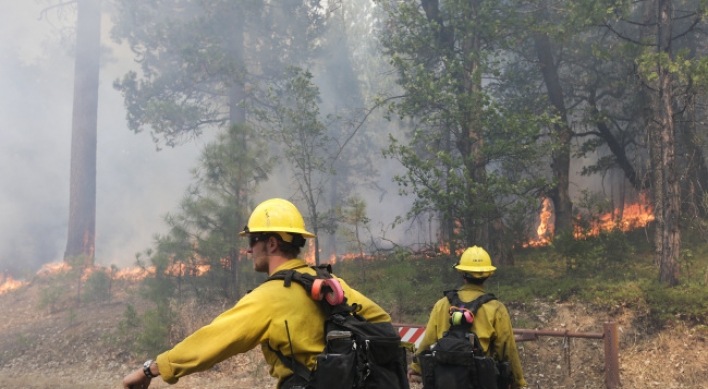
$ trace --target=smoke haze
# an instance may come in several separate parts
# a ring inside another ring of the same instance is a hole
[[[11,2],[0,16],[0,117],[0,183],[0,272],[8,271],[16,276],[29,276],[45,263],[62,260],[67,238],[74,62],[72,51],[74,36],[65,34],[75,25],[75,9],[68,9],[59,17],[55,11],[42,15],[43,4],[35,2]],[[134,134],[127,128],[122,95],[112,87],[113,81],[137,66],[129,49],[110,40],[111,21],[104,8],[102,24],[102,46],[98,114],[96,241],[95,261],[97,265],[127,267],[135,263],[135,254],[151,246],[154,233],[165,233],[168,229],[162,218],[166,213],[175,211],[191,178],[189,170],[197,164],[197,157],[209,138],[208,134],[177,147],[157,152],[149,133]],[[419,242],[431,240],[427,227],[412,223],[391,231],[390,225],[395,216],[404,214],[410,201],[402,201],[391,182],[396,170],[396,164],[377,165],[381,185],[357,188],[359,195],[366,199],[373,234],[398,242]],[[286,174],[282,166],[274,172],[275,179],[262,185],[261,193],[254,195],[256,202],[271,197],[292,198],[295,192],[284,185],[287,181],[276,178]],[[325,96],[332,88],[320,85],[324,101],[333,101]],[[379,138],[385,140],[384,129],[377,128]]]
[[[38,20],[43,6],[30,1],[5,4],[0,19],[0,159],[0,271],[7,270],[17,275],[34,271],[43,263],[62,260],[67,234],[74,59],[70,52],[71,45],[62,43],[57,25],[74,21]],[[103,24],[98,123],[96,242],[96,264],[103,265],[131,266],[135,259],[134,254],[150,246],[153,234],[165,230],[162,215],[175,209],[190,178],[189,168],[193,166],[204,141],[198,140],[176,148],[157,152],[148,134],[134,134],[126,128],[122,97],[112,86],[113,79],[123,75],[134,64],[127,48],[117,46],[108,38],[109,20],[104,16]]]

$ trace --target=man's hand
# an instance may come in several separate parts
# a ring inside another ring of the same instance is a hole
[[[142,368],[141,369],[136,370],[124,377],[123,382],[123,389],[146,389],[150,386],[151,378],[146,376]]]
[[[422,378],[421,374],[410,368],[408,369],[407,376],[409,381],[415,383],[422,383]]]

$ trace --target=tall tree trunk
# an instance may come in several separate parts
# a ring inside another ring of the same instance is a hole
[[[679,262],[681,238],[679,222],[680,214],[680,188],[678,180],[678,170],[675,153],[675,132],[672,102],[673,98],[672,79],[668,68],[659,63],[659,117],[661,150],[662,190],[664,194],[661,259],[659,273],[659,282],[673,286],[679,283]],[[671,41],[673,9],[671,0],[659,0],[657,5],[659,18],[658,29],[658,47],[661,53],[666,53],[671,59]]]
[[[476,193],[481,188],[486,188],[487,177],[486,168],[486,159],[483,148],[484,140],[480,126],[482,113],[479,108],[471,108],[465,112],[465,106],[468,102],[461,102],[465,117],[461,124],[464,128],[464,135],[460,137],[458,146],[465,161],[468,172],[469,188],[467,192],[467,206],[469,214],[462,219],[472,236],[467,238],[468,242],[484,247],[489,251],[491,256],[499,258],[500,253],[495,252],[493,247],[489,247],[490,220],[485,212],[479,210],[487,207],[474,203],[487,203],[488,208],[493,204],[493,200],[483,193]],[[463,74],[464,88],[468,96],[474,96],[481,88],[481,79],[479,75],[479,64],[476,58],[480,51],[480,43],[476,31],[472,31],[462,40],[462,51],[465,59],[471,59],[470,67]],[[475,0],[471,1],[470,21],[478,18],[477,11],[481,4],[481,0]]]
[[[71,156],[69,221],[68,237],[64,260],[73,257],[84,256],[86,266],[93,265],[95,246],[96,183],[97,116],[100,48],[100,0],[78,0],[78,14],[76,36],[76,46]]]
[[[554,204],[555,210],[555,227],[556,231],[572,228],[572,201],[569,194],[570,158],[570,145],[572,134],[567,118],[567,110],[564,103],[564,96],[557,69],[553,57],[550,38],[545,34],[534,34],[534,41],[540,68],[544,80],[549,100],[562,120],[552,126],[559,146],[552,154],[552,166],[553,174],[557,182],[556,186],[548,193]]]
[[[243,72],[237,76],[233,77],[228,91],[229,107],[229,126],[243,125],[246,121],[246,110],[241,104],[248,97],[245,89]],[[231,57],[244,72],[244,23],[243,12],[236,12],[235,15],[239,15],[237,19],[225,24],[231,27],[230,39],[225,43],[230,53]],[[241,281],[239,264],[240,256],[235,248],[231,248],[228,257],[230,260],[230,286],[226,289],[232,291],[229,297],[235,301],[240,298],[240,281]],[[239,174],[241,179],[239,185],[241,187],[236,190],[237,204],[246,208],[249,204],[249,182],[248,177],[252,173],[244,170],[242,166],[239,166]],[[241,130],[241,140],[244,151],[247,151],[247,131]],[[236,222],[238,226],[248,224],[245,218]]]
[[[662,149],[657,125],[656,112],[658,112],[658,102],[654,91],[648,88],[644,88],[639,90],[640,97],[639,101],[645,101],[644,108],[642,115],[644,119],[644,125],[646,133],[646,140],[649,150],[649,175],[651,194],[654,206],[655,224],[653,240],[654,244],[654,265],[658,267],[660,263],[663,249],[662,231],[664,222],[663,216],[664,196],[662,185],[661,155]],[[646,25],[656,25],[657,15],[657,10],[655,2],[645,2],[637,5],[641,7],[642,19],[642,23]],[[647,29],[640,29],[640,40],[643,41],[652,38],[651,30]]]
[[[609,126],[603,120],[599,111],[596,96],[597,90],[593,88],[589,93],[587,97],[590,112],[600,137],[604,140],[614,157],[615,162],[624,173],[625,178],[629,181],[633,188],[638,192],[647,188],[647,182],[639,177],[627,155],[625,147],[612,133]]]
[[[228,91],[230,125],[246,123],[246,112],[244,107],[239,105],[245,101],[247,96],[244,82],[245,76],[244,41],[245,37],[244,30],[244,13],[241,7],[236,6],[236,9],[229,15],[222,16],[231,18],[231,20],[224,21],[223,24],[229,26],[229,30],[228,38],[224,43],[230,57],[234,63],[234,67],[238,69],[236,74],[232,74]],[[234,19],[231,15],[237,15]]]
[[[452,256],[455,253],[457,246],[456,240],[460,240],[456,233],[455,228],[456,220],[460,220],[454,217],[454,206],[448,202],[444,211],[440,213],[440,223],[439,242],[448,242],[448,247]],[[442,145],[444,153],[452,153],[452,135],[450,129],[446,128],[444,130],[444,139]],[[452,177],[450,171],[452,166],[445,165],[444,177],[445,179],[445,190],[449,192],[452,190]]]
[[[661,164],[662,147],[661,146],[661,139],[659,135],[660,131],[654,123],[649,123],[647,127],[650,156],[651,174],[652,185],[651,185],[654,203],[654,209],[656,224],[654,231],[654,265],[658,267],[661,262],[663,247],[662,231],[664,227],[664,195],[662,181],[663,183]]]

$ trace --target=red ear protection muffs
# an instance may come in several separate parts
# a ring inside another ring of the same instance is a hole
[[[334,278],[330,278],[325,280],[326,285],[332,290],[330,292],[326,293],[325,297],[327,301],[330,305],[339,305],[344,301],[344,297],[343,290],[338,280]]]
[[[311,298],[317,301],[321,301],[324,297],[324,292],[321,287],[326,283],[324,283],[325,279],[315,279],[312,285],[311,292]]]
[[[311,296],[314,300],[320,301],[325,298],[330,305],[340,305],[344,300],[343,290],[338,280],[334,278],[330,279],[315,279],[312,285]]]

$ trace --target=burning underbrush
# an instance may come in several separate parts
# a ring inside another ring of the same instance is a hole
[[[91,266],[76,270],[81,273],[81,281],[87,281],[92,275],[100,272],[105,274],[112,280],[123,280],[138,281],[156,273],[156,266],[138,267],[120,269],[113,267],[109,268],[105,268],[98,266]],[[178,262],[171,265],[165,270],[165,274],[176,277],[183,277],[187,275],[202,276],[210,270],[210,265],[189,265],[182,262]],[[65,262],[53,262],[44,265],[35,273],[36,277],[47,278],[71,274],[75,269]],[[16,280],[9,274],[0,273],[0,295],[16,290],[30,283],[30,281],[24,281]]]
[[[652,207],[645,194],[640,194],[638,201],[614,208],[608,212],[602,212],[592,216],[588,213],[577,215],[574,221],[573,237],[577,240],[582,240],[599,235],[603,231],[630,231],[645,227],[655,219]],[[520,245],[525,248],[547,246],[555,236],[555,215],[553,203],[549,198],[543,198],[537,219],[537,226],[532,237]],[[81,268],[81,279],[85,281],[96,272],[104,272],[112,280],[140,280],[156,273],[155,265],[122,269],[94,267]],[[176,262],[167,267],[166,274],[176,277],[202,276],[210,271],[211,266],[204,264],[189,264],[182,262]],[[389,253],[371,254],[362,252],[339,255],[332,254],[329,258],[321,258],[322,261],[332,264],[348,261],[364,260],[371,261],[387,257]],[[451,249],[448,243],[442,242],[436,247],[426,247],[408,252],[408,256],[431,258],[451,255]],[[45,265],[35,274],[39,276],[48,276],[71,272],[73,268],[64,262],[54,262]],[[0,273],[0,295],[20,288],[28,283],[28,281],[18,280],[6,273]],[[303,258],[310,266],[315,264],[315,249],[313,240],[308,240],[309,244],[303,254]],[[234,265],[223,259],[221,265],[225,270]],[[245,249],[239,253],[237,261],[247,257]],[[455,248],[455,256],[459,257],[465,248]]]
[[[652,206],[647,199],[645,194],[641,194],[639,201],[614,208],[610,211],[592,215],[587,212],[577,214],[573,222],[573,236],[577,239],[585,239],[599,235],[603,231],[611,231],[616,230],[627,232],[648,226],[655,218]],[[548,245],[555,235],[555,215],[552,201],[548,198],[543,198],[538,217],[538,226],[535,232],[536,237],[529,240],[521,245],[525,247],[540,247]]]

